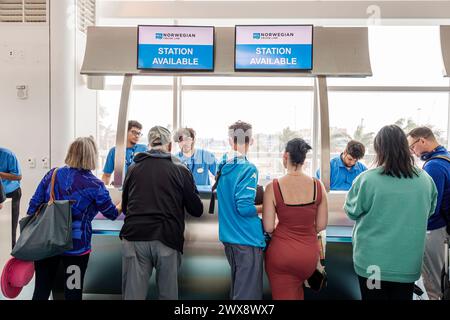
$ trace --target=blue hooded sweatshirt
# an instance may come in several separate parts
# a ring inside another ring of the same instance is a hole
[[[265,241],[263,233],[262,222],[258,215],[254,202],[255,202],[258,174],[257,168],[243,156],[231,158],[228,162],[225,156],[219,167],[221,174],[217,188],[219,227],[219,238],[221,242],[225,243],[265,248]]]
[[[444,215],[446,215],[447,219],[450,219],[450,162],[444,159],[438,159],[440,158],[428,161],[423,168],[432,178],[436,186],[438,193],[437,203],[435,211],[428,221],[428,230],[434,230],[446,226],[446,223]],[[426,161],[432,157],[441,156],[445,156],[450,158],[450,153],[442,145],[432,151],[421,155],[421,160]]]

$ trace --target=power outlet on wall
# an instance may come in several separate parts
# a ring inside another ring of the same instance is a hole
[[[31,168],[36,168],[36,159],[34,158],[29,158],[27,159],[28,167]]]
[[[17,98],[23,100],[28,98],[28,86],[26,85],[18,85],[16,86],[17,92]]]
[[[9,48],[6,52],[9,60],[24,60],[25,58],[25,52],[23,49],[19,49]]]
[[[49,167],[49,160],[46,156],[45,158],[42,158],[42,168],[44,169],[48,169]]]

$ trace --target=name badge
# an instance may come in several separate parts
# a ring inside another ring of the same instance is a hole
[[[205,170],[201,167],[197,169],[197,173],[202,174],[204,171]]]

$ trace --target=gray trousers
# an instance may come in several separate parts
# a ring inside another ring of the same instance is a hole
[[[123,238],[122,243],[123,254],[122,261],[122,294],[124,300],[146,300],[149,286],[149,280],[155,267],[156,270],[156,283],[158,291],[158,298],[161,300],[178,300],[178,273],[181,263],[181,253],[174,249],[168,247],[159,241],[128,241]]]
[[[427,231],[422,271],[424,285],[430,300],[438,300],[441,296],[441,274],[444,263],[444,242],[447,236],[446,229],[445,227],[435,230]]]
[[[256,247],[224,243],[226,256],[231,268],[231,285],[230,300],[261,300],[263,296],[263,254],[262,249]]]

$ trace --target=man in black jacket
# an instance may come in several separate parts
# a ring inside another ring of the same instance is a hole
[[[123,247],[122,278],[122,290],[123,298],[127,300],[141,300],[146,299],[148,290],[148,283],[154,267],[156,271],[159,299],[178,299],[178,272],[181,262],[181,255],[183,251],[185,222],[185,210],[193,216],[200,217],[203,212],[203,206],[191,173],[177,158],[172,156],[170,152],[172,147],[170,131],[163,127],[155,126],[148,133],[149,151],[137,154],[134,159],[134,164],[130,166],[124,181],[122,197],[122,210],[126,217],[120,235]]]

